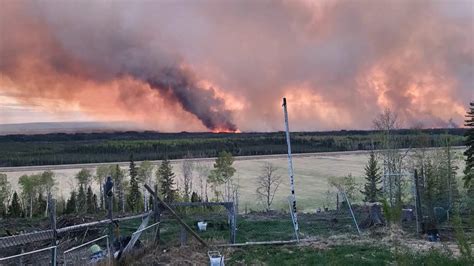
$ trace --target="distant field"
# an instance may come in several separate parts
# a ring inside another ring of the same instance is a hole
[[[341,176],[352,174],[356,179],[358,183],[362,184],[364,167],[368,158],[368,153],[364,150],[354,152],[337,152],[294,155],[295,186],[299,208],[310,211],[322,206],[326,199],[326,193],[330,188],[326,179],[332,176]],[[238,157],[234,164],[237,171],[234,177],[240,184],[240,212],[246,207],[250,209],[260,209],[255,194],[255,180],[265,162],[270,162],[279,168],[277,172],[282,176],[283,181],[274,200],[275,208],[288,208],[286,198],[289,194],[289,184],[287,168],[287,158],[283,155],[275,155],[271,156],[258,156]],[[17,183],[20,175],[31,174],[50,169],[55,172],[58,185],[55,192],[57,196],[67,197],[76,184],[74,176],[82,167],[88,168],[95,172],[96,163],[86,165],[68,165],[0,168],[0,172],[5,172],[14,189],[18,189]],[[181,175],[181,160],[174,160],[172,164],[177,177],[178,184],[182,184]],[[198,159],[198,161],[212,165],[214,159]],[[199,191],[198,181],[194,180],[194,190]],[[119,163],[124,169],[128,169],[128,162]],[[460,155],[464,148],[455,148]],[[331,195],[332,201],[335,201],[335,195]],[[93,188],[98,191],[96,183]]]

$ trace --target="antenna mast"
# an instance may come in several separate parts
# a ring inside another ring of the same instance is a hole
[[[287,144],[288,150],[288,170],[290,181],[290,185],[291,193],[290,197],[292,212],[292,219],[295,232],[297,238],[299,241],[298,236],[299,228],[297,218],[296,198],[295,194],[294,181],[293,165],[292,161],[291,146],[289,128],[288,116],[286,98],[283,98],[283,105],[285,121],[286,137]]]

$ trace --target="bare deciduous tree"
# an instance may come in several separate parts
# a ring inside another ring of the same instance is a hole
[[[189,201],[192,191],[193,179],[194,163],[191,159],[190,161],[188,156],[183,160],[182,165],[182,169],[184,185],[184,191],[185,201]]]
[[[282,181],[280,175],[276,174],[277,169],[273,164],[266,162],[261,170],[261,175],[257,179],[257,187],[256,191],[258,199],[265,204],[266,211],[269,211],[275,195],[278,188]]]
[[[400,122],[397,114],[388,108],[387,108],[373,120],[374,129],[381,131],[381,138],[382,148],[381,155],[383,159],[383,190],[390,202],[390,206],[394,206],[396,204],[401,204],[403,179],[402,181],[402,171],[403,161],[408,152],[408,150],[402,155],[398,149],[400,145],[394,137],[393,131],[400,128]]]
[[[208,189],[207,178],[210,174],[211,169],[209,165],[204,163],[199,163],[196,165],[196,169],[198,174],[200,189],[200,197],[207,202],[208,200],[208,195],[207,191]]]
[[[154,187],[155,183],[153,181],[153,176],[154,166],[151,162],[147,161],[143,161],[140,165],[138,169],[138,180],[140,184],[147,184],[150,186]],[[139,185],[142,189],[142,193],[144,202],[144,212],[148,211],[149,207],[149,194],[147,190],[145,189],[143,185]]]

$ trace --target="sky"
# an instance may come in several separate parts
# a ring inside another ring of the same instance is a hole
[[[469,101],[474,100],[474,0],[435,1],[419,0],[344,0],[300,1],[260,0],[132,1],[128,0],[106,1],[62,1],[56,0],[34,1],[7,1],[2,2],[0,10],[0,124],[37,122],[86,121],[134,123],[141,128],[168,132],[191,131],[275,131],[284,129],[282,98],[287,97],[291,130],[371,129],[375,117],[387,108],[397,113],[403,127],[421,126],[428,127],[462,126]]]

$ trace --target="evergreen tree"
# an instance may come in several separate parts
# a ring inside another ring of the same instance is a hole
[[[93,213],[95,212],[96,202],[95,203],[94,202],[94,194],[93,194],[91,186],[89,186],[87,190],[86,199],[86,207],[87,213]],[[96,201],[96,199],[95,200]]]
[[[72,191],[71,194],[70,198],[67,201],[65,211],[66,214],[71,214],[77,212],[77,195],[76,191]]]
[[[60,196],[58,200],[57,199],[56,208],[56,213],[58,216],[62,214],[66,213],[66,201],[63,196]]]
[[[191,197],[191,202],[201,202],[202,200],[197,193],[193,191]]]
[[[465,134],[466,138],[465,146],[466,144],[467,148],[464,154],[466,157],[466,165],[464,171],[464,186],[472,191],[474,186],[472,181],[474,177],[474,102],[470,102],[470,109],[466,115],[465,125],[468,129]]]
[[[8,215],[11,217],[20,217],[22,216],[22,212],[20,204],[18,195],[16,191],[15,191],[12,197],[11,205],[8,208]]]
[[[380,173],[380,169],[376,160],[374,152],[370,152],[370,157],[368,163],[365,167],[365,176],[366,182],[364,186],[364,190],[360,192],[365,196],[365,202],[375,202],[381,199],[382,193],[382,188],[379,186],[382,182],[382,177]]]
[[[97,195],[95,194],[93,194],[92,203],[92,210],[94,213],[97,212],[98,208],[98,202]]]
[[[82,185],[79,187],[79,191],[77,197],[77,210],[79,213],[83,213],[87,211],[87,198],[85,190],[83,185]]]
[[[39,215],[43,214],[47,204],[45,199],[44,198],[42,193],[39,193],[38,196],[36,203],[35,201],[35,206],[34,211],[35,215]]]
[[[424,189],[422,197],[422,202],[424,206],[425,212],[431,221],[435,221],[434,214],[434,209],[436,202],[436,197],[439,193],[437,185],[437,178],[435,174],[435,170],[431,160],[427,160],[423,169],[425,181]]]
[[[166,158],[161,164],[158,170],[159,179],[161,184],[161,192],[163,196],[163,200],[168,203],[174,201],[175,191],[173,188],[174,184],[174,178],[175,176],[172,170],[172,167],[170,163]]]
[[[114,184],[114,200],[113,198],[114,211],[115,211],[121,210],[122,213],[126,212],[125,211],[125,184],[124,179],[125,175],[123,170],[122,170],[118,164],[114,166],[112,166],[112,177]]]
[[[142,198],[138,183],[137,176],[138,176],[134,161],[133,160],[133,156],[131,156],[129,171],[130,173],[130,189],[129,194],[127,198],[127,202],[130,209],[133,212],[140,210],[140,203]]]

